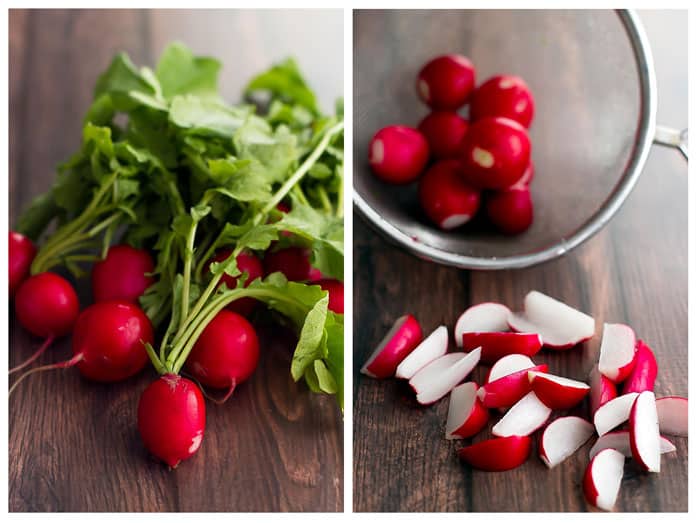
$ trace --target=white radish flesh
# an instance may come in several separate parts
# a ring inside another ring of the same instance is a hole
[[[550,423],[545,429],[542,434],[540,448],[540,457],[549,469],[559,464],[575,453],[595,432],[594,425],[582,418],[575,416],[568,416],[559,418]]]
[[[611,448],[619,451],[627,458],[631,458],[632,454],[629,431],[624,430],[619,431],[609,432],[598,438],[589,451],[589,458],[591,459],[600,451],[606,448]],[[675,445],[669,440],[663,436],[660,436],[659,441],[660,449],[660,453],[663,454],[676,451]]]
[[[429,385],[417,392],[417,401],[421,404],[425,405],[434,403],[450,392],[456,386],[465,379],[478,363],[481,355],[481,348],[477,348],[466,355],[450,367],[442,372],[434,376]]]
[[[523,436],[531,434],[545,423],[551,414],[551,409],[542,403],[537,397],[534,392],[530,392],[509,409],[500,421],[492,428],[492,432],[495,436],[504,437],[516,435]]]
[[[623,381],[631,372],[634,367],[636,350],[636,336],[633,330],[629,326],[621,324],[609,324],[605,323],[603,328],[598,369],[601,373],[616,383]]]
[[[403,379],[410,379],[421,369],[434,360],[446,354],[448,347],[448,332],[446,326],[440,326],[419,344],[398,366],[396,372],[396,377]]]
[[[409,384],[417,394],[431,384],[434,380],[436,375],[441,374],[465,356],[464,353],[450,353],[438,358],[424,367],[419,371],[409,380]]]
[[[491,382],[518,371],[531,368],[535,366],[535,363],[527,356],[520,354],[511,354],[503,357],[494,364],[488,374],[486,381]]]
[[[612,510],[616,501],[624,470],[624,456],[619,452],[613,449],[605,449],[600,452],[592,459],[587,468],[584,476],[583,487],[585,496],[590,503],[600,509],[608,511]]]
[[[594,424],[599,435],[602,435],[612,430],[629,419],[629,415],[633,404],[639,393],[629,393],[618,397],[609,401],[600,407],[594,414]]]
[[[656,401],[657,411],[659,420],[660,432],[665,434],[688,437],[688,399],[677,396],[660,397]]]
[[[458,319],[455,326],[455,341],[458,347],[462,347],[463,340],[462,335],[467,332],[501,332],[510,330],[507,321],[510,311],[508,307],[498,303],[487,302],[472,306],[463,312]]]
[[[650,391],[644,391],[639,394],[633,405],[630,415],[630,442],[633,458],[649,472],[660,472],[660,438],[658,418],[654,393]]]

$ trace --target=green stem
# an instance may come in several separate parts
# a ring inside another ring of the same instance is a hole
[[[340,185],[338,190],[337,199],[336,215],[338,218],[342,218],[344,214],[344,179],[341,179]]]
[[[212,258],[222,236],[224,231],[222,229],[219,234],[216,238],[209,246],[204,254],[199,261],[195,269],[195,277],[201,279],[204,273],[204,266],[208,260]]]
[[[179,328],[182,329],[186,321],[189,309],[189,290],[191,277],[192,263],[194,252],[194,244],[198,222],[193,220],[192,226],[190,228],[185,248],[185,257],[183,273],[183,290],[180,314],[180,323]]]
[[[321,202],[323,208],[326,213],[331,214],[333,211],[332,205],[329,199],[327,192],[324,187],[318,187],[318,195]]]
[[[298,184],[294,186],[293,191],[294,193],[304,205],[310,206],[310,204],[303,190],[300,185],[299,186]]]

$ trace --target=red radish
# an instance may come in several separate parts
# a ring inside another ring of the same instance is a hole
[[[459,457],[473,467],[481,470],[490,471],[503,471],[516,468],[524,463],[528,459],[531,449],[531,438],[528,436],[511,436],[507,437],[489,439],[463,448],[458,451]]]
[[[595,333],[595,322],[593,318],[557,300],[537,291],[531,291],[526,296],[524,302],[524,312],[520,314],[511,314],[508,318],[508,323],[511,329],[517,332],[538,332],[542,337],[544,346],[554,349],[567,349],[591,338]]]
[[[344,314],[344,283],[334,279],[319,279],[312,282],[317,285],[318,285],[329,293],[329,300],[328,309],[339,314]]]
[[[648,390],[653,391],[658,369],[656,359],[650,347],[640,339],[636,343],[636,353],[634,366],[630,374],[624,382],[623,386],[622,393],[637,392],[642,392]]]
[[[589,463],[585,472],[583,480],[583,486],[584,494],[588,502],[600,509],[608,511],[612,510],[616,501],[623,473],[624,463],[624,456],[616,450],[612,449],[604,449],[597,453]]]
[[[589,455],[590,459],[601,450],[605,448],[612,448],[619,451],[627,458],[632,457],[632,452],[630,442],[630,433],[626,430],[609,432],[598,438],[594,445],[590,448]],[[669,440],[663,436],[659,436],[660,454],[668,453],[676,451],[675,445]]]
[[[688,399],[677,396],[659,397],[656,402],[660,431],[665,434],[688,437]]]
[[[435,381],[435,377],[441,375],[454,365],[465,357],[464,353],[458,352],[446,354],[434,360],[430,363],[422,368],[409,380],[409,384],[413,390],[417,393],[431,387]]]
[[[420,325],[412,315],[408,314],[399,318],[378,345],[361,370],[362,373],[375,378],[387,378],[394,375],[398,366],[418,345],[422,340],[422,333]]]
[[[589,376],[590,391],[589,400],[589,410],[591,419],[593,418],[596,411],[604,404],[617,396],[617,392],[615,384],[608,378],[601,374],[596,364],[591,370]]]
[[[489,415],[488,410],[484,407],[476,396],[477,384],[473,382],[467,382],[456,387],[451,391],[446,428],[446,439],[452,439],[469,438],[482,430],[488,421]]]
[[[95,302],[114,300],[124,300],[136,303],[147,288],[155,282],[154,278],[150,275],[154,270],[153,260],[147,250],[137,249],[128,245],[116,245],[109,248],[107,255],[104,259],[94,264],[91,277],[93,297]]]
[[[455,110],[466,104],[473,89],[475,81],[475,71],[472,62],[464,56],[456,54],[438,56],[425,64],[418,74],[416,88],[420,99],[433,109],[442,110]]]
[[[598,435],[602,435],[612,430],[623,423],[628,420],[631,409],[638,393],[629,393],[610,400],[600,407],[594,414],[594,422]]]
[[[266,276],[277,271],[283,273],[288,280],[293,281],[304,281],[315,280],[319,275],[311,265],[310,260],[311,253],[309,249],[298,247],[289,247],[274,251],[268,250],[265,254],[263,262]]]
[[[599,363],[598,367],[600,372],[615,383],[619,383],[626,379],[634,369],[637,346],[635,333],[629,326],[621,324],[604,324],[600,350]]]
[[[581,401],[588,393],[590,389],[589,385],[583,382],[542,372],[534,371],[529,371],[528,376],[532,389],[540,400],[551,409],[565,410],[573,407]]]
[[[244,287],[247,287],[252,281],[263,276],[264,274],[262,263],[256,255],[250,252],[242,252],[236,256],[236,264],[241,273],[246,273],[247,276],[244,282]],[[229,304],[228,309],[239,314],[248,315],[252,312],[258,302],[252,298],[247,297],[238,299]],[[227,260],[232,253],[232,249],[226,248],[218,251],[207,265],[205,270],[208,274],[211,263],[216,262],[221,262]],[[234,276],[224,273],[221,280],[229,289],[237,288],[238,280],[242,275]]]
[[[428,405],[437,401],[450,392],[453,388],[464,380],[478,364],[480,357],[481,349],[477,348],[464,356],[448,368],[435,373],[435,363],[439,362],[439,359],[430,364],[422,369],[414,378],[423,374],[420,380],[428,383],[423,387],[419,389],[416,385],[416,379],[409,382],[413,387],[417,394],[417,401],[423,405]]]
[[[398,366],[395,374],[397,378],[404,379],[410,379],[421,369],[438,358],[446,354],[448,347],[448,335],[446,326],[440,326],[421,342]]]
[[[440,160],[457,157],[459,154],[461,142],[468,128],[468,122],[455,112],[447,111],[437,111],[431,113],[422,120],[418,125],[418,129],[425,137],[429,145],[430,151],[433,157]]]
[[[531,143],[526,129],[516,122],[505,118],[493,118],[489,117],[478,121],[470,126],[461,145],[461,173],[466,181],[471,185],[478,188],[493,189],[505,189],[511,186],[521,178],[530,160]]]
[[[32,241],[24,235],[16,232],[10,231],[9,236],[8,258],[9,278],[9,294],[11,299],[14,296],[21,283],[27,278],[30,272],[30,266],[36,254],[36,249]]]
[[[475,121],[487,117],[505,117],[516,121],[526,128],[530,126],[534,113],[534,99],[527,85],[522,78],[516,76],[503,75],[491,77],[474,91],[470,104],[470,120]]]
[[[551,413],[551,409],[541,402],[533,392],[530,392],[513,405],[492,429],[492,434],[500,437],[504,437],[516,435],[521,436],[529,435],[546,423]]]
[[[429,148],[427,140],[418,130],[406,126],[394,125],[380,129],[371,140],[369,147],[369,163],[375,175],[384,182],[392,184],[406,184],[415,180],[423,171],[429,159]]]
[[[457,346],[461,348],[463,340],[462,337],[465,332],[496,332],[509,330],[507,319],[510,313],[510,309],[502,304],[487,302],[475,305],[467,309],[461,314],[456,323],[454,332]]]
[[[491,408],[507,408],[512,406],[532,390],[528,378],[528,372],[532,370],[545,372],[549,369],[547,364],[538,365],[534,365],[523,369],[517,370],[511,373],[484,384],[476,393],[486,407]]]
[[[659,423],[654,393],[650,391],[643,391],[637,396],[630,413],[630,445],[633,457],[647,472],[660,472],[660,440]]]
[[[259,344],[257,335],[252,325],[242,316],[228,310],[222,310],[213,318],[201,333],[186,361],[186,369],[201,383],[210,387],[227,390],[226,396],[220,402],[226,401],[236,387],[248,379],[256,369],[259,358]]]
[[[530,191],[528,186],[515,185],[505,190],[489,195],[486,201],[486,211],[489,219],[501,233],[509,235],[517,235],[527,230],[533,222],[533,208]]]
[[[577,416],[568,416],[559,418],[549,424],[544,430],[540,439],[540,457],[548,468],[552,468],[561,463],[576,452],[594,433],[595,430],[593,424],[582,418]]]
[[[511,354],[503,357],[493,364],[486,377],[486,382],[492,382],[518,371],[530,369],[535,366],[535,363],[527,356],[520,354]]]
[[[482,347],[482,362],[487,363],[492,363],[509,354],[522,354],[527,356],[531,356],[537,353],[542,347],[542,339],[538,334],[522,333],[481,332],[479,333],[464,333],[462,346],[464,350],[470,350],[478,347]]]
[[[520,179],[514,184],[509,188],[521,188],[529,186],[532,181],[534,177],[534,165],[531,159],[528,165]]]
[[[199,388],[194,382],[174,374],[165,374],[146,388],[142,394],[138,406],[138,427],[141,438],[147,450],[172,468],[176,467],[181,461],[194,455],[200,447],[204,436],[206,412],[204,399]]]
[[[431,221],[444,230],[450,230],[461,226],[471,220],[478,210],[480,203],[480,191],[466,184],[459,174],[459,162],[455,160],[444,160],[432,166],[421,178],[419,184],[419,198],[422,209]]]

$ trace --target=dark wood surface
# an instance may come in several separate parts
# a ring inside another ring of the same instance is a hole
[[[156,377],[152,367],[127,382],[109,386],[82,380],[76,370],[47,372],[30,378],[14,393],[9,405],[9,511],[342,511],[343,475],[343,421],[333,398],[313,394],[302,384],[295,384],[288,375],[294,341],[290,334],[270,325],[261,327],[261,362],[254,376],[222,407],[208,403],[206,436],[199,452],[172,472],[148,457],[136,430],[136,406],[142,390]],[[31,198],[50,187],[55,165],[69,156],[80,143],[82,113],[88,106],[97,74],[107,66],[114,53],[125,49],[137,64],[153,64],[163,46],[173,38],[191,44],[197,52],[212,54],[225,63],[224,93],[235,102],[245,79],[287,54],[300,53],[302,65],[310,59],[291,44],[297,37],[283,33],[294,22],[294,31],[326,31],[342,22],[342,14],[330,21],[322,16],[310,17],[317,26],[302,26],[309,17],[275,18],[273,13],[113,11],[15,11],[10,12],[10,161],[9,176],[10,226]],[[21,329],[10,312],[9,366],[14,366],[33,353],[40,343]],[[320,97],[325,106],[342,92],[342,59],[332,58],[340,64],[340,80],[328,83],[321,63],[310,76],[326,83]],[[70,356],[69,338],[58,342],[41,361],[59,361]],[[83,306],[91,299],[85,281],[78,286]],[[342,34],[330,49],[341,50]]]
[[[583,380],[597,359],[602,322],[627,322],[656,352],[659,365],[656,394],[688,396],[688,261],[687,166],[676,151],[654,147],[639,182],[619,214],[596,237],[563,258],[521,271],[481,272],[457,270],[422,261],[385,242],[356,213],[354,224],[354,480],[353,509],[359,511],[593,511],[583,498],[581,482],[592,440],[566,462],[549,471],[534,452],[522,468],[500,473],[479,472],[459,462],[455,451],[467,443],[445,440],[444,431],[449,399],[445,398],[431,408],[417,405],[407,386],[395,380],[373,380],[359,373],[359,368],[397,316],[413,312],[427,333],[442,323],[452,329],[459,314],[470,305],[485,301],[499,301],[518,310],[527,291],[537,288],[595,316],[598,334],[591,341],[564,353],[542,352],[533,359],[549,363],[552,372]],[[680,126],[687,125],[687,52],[686,13],[644,13],[655,56],[660,91],[659,122]],[[643,474],[628,462],[615,511],[688,511],[688,440],[674,437],[677,453],[663,456],[661,474]],[[479,366],[472,376],[478,383],[484,379],[486,368]],[[474,442],[489,438],[488,429],[473,438]],[[494,413],[489,427],[498,419]]]

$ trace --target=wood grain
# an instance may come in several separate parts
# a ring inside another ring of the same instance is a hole
[[[127,382],[107,386],[84,381],[75,370],[49,372],[30,377],[14,394],[9,405],[9,510],[14,511],[337,511],[342,509],[343,475],[343,444],[342,419],[334,399],[310,393],[304,385],[293,383],[288,372],[295,341],[292,334],[273,324],[257,324],[261,343],[261,361],[255,374],[223,407],[208,403],[206,436],[199,452],[172,472],[150,458],[142,447],[136,428],[136,406],[142,390],[156,377],[151,367]],[[136,64],[153,63],[164,44],[175,38],[186,41],[197,38],[200,51],[219,57],[225,63],[238,62],[245,71],[267,66],[280,55],[295,52],[280,42],[262,47],[260,39],[250,38],[252,64],[238,47],[234,53],[225,38],[213,41],[204,34],[206,27],[187,27],[188,12],[164,13],[132,10],[68,11],[10,11],[10,224],[30,199],[48,188],[55,174],[55,165],[69,156],[80,144],[82,114],[89,105],[95,80],[117,51],[126,50]],[[233,11],[217,14],[219,24],[227,23],[232,35],[239,29],[257,34],[270,34],[271,11],[258,18],[252,11],[243,17]],[[29,335],[11,317],[9,366],[14,366],[32,354],[40,342]],[[59,361],[70,356],[70,340],[59,340],[42,361]],[[227,97],[236,101],[244,78],[228,83]],[[77,286],[83,306],[90,303],[89,287],[83,281]],[[332,99],[338,92],[322,94]],[[203,11],[196,18],[207,21]]]

